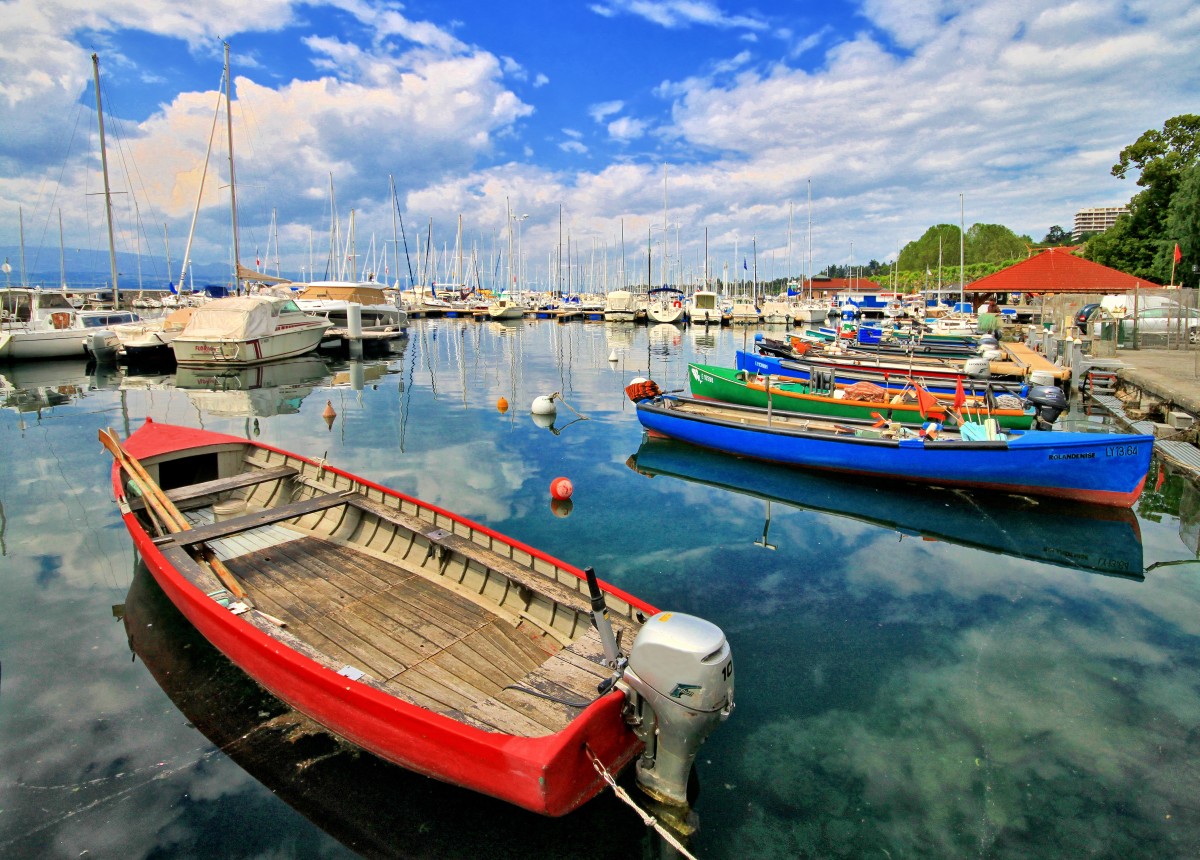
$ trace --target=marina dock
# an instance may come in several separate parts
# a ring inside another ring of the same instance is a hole
[[[1106,409],[1123,428],[1156,436],[1155,451],[1194,478],[1200,478],[1200,449],[1197,445],[1197,421],[1200,416],[1200,350],[1143,349],[1121,353],[1118,358],[1084,362],[1078,383],[1086,394],[1093,381],[1116,383],[1096,386],[1092,399]]]

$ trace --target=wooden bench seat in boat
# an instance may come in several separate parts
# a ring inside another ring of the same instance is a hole
[[[562,729],[581,710],[521,691],[530,688],[582,706],[597,697],[596,685],[610,673],[603,665],[592,662],[601,647],[592,628],[575,643],[552,654],[553,640],[522,628],[415,572],[351,548],[314,537],[305,537],[230,560],[227,564],[261,609],[286,623],[286,635],[306,644],[306,653],[322,656],[324,664],[336,671],[348,666],[366,674],[359,681],[375,683],[400,698],[482,728],[526,736],[542,736]],[[259,627],[275,637],[279,629],[263,623]]]
[[[267,525],[296,519],[341,505],[350,505],[369,514],[400,526],[414,535],[421,535],[437,552],[457,554],[505,577],[517,586],[543,595],[566,609],[586,615],[590,612],[590,603],[581,592],[548,577],[536,575],[523,566],[468,539],[454,534],[427,521],[371,500],[361,494],[349,491],[337,491],[318,495],[290,504],[266,509],[157,538],[155,542],[160,546],[170,543],[196,545],[220,539]],[[622,627],[628,626],[628,620],[617,615],[613,617],[614,628],[620,633]]]
[[[246,534],[278,524],[296,536],[252,551],[239,550],[225,563],[248,593],[255,610],[244,614],[247,621],[326,666],[412,703],[487,730],[534,737],[557,733],[597,696],[597,685],[609,676],[598,635],[590,622],[590,603],[579,590],[437,524],[349,489],[336,489],[297,478],[314,496],[195,527],[154,539],[172,564],[206,593],[222,599],[228,594],[215,574],[192,559],[188,548]],[[495,576],[528,606],[534,594],[555,603],[572,624],[557,628],[509,607],[494,613],[481,588],[465,591],[457,584],[469,568],[487,580]],[[295,468],[262,466],[230,478],[172,490],[181,500],[215,498],[216,493],[296,478]],[[614,612],[614,629],[632,634],[633,620]],[[263,488],[258,499],[277,498],[278,488]],[[295,522],[307,516],[310,528]]]
[[[167,498],[177,505],[201,500],[208,501],[219,494],[270,482],[285,480],[297,476],[297,469],[286,465],[279,465],[244,471],[226,478],[202,482],[166,491]],[[144,500],[139,498],[130,501],[130,509],[140,510],[146,507]]]

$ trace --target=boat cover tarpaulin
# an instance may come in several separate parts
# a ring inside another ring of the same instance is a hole
[[[189,338],[210,340],[248,340],[273,334],[276,326],[276,319],[285,300],[259,296],[248,296],[216,300],[197,309],[183,331]]]

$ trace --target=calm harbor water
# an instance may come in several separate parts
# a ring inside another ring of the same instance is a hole
[[[1193,486],[1154,467],[1143,498],[1131,513],[834,479],[734,461],[666,442],[645,442],[622,387],[648,369],[664,389],[684,388],[689,359],[729,365],[746,336],[740,331],[443,320],[418,322],[389,358],[352,365],[313,357],[238,374],[139,375],[64,362],[1,367],[0,466],[0,857],[659,857],[671,855],[608,793],[565,820],[549,820],[403,771],[340,744],[261,691],[196,635],[138,565],[108,490],[109,461],[96,430],[111,425],[123,435],[148,417],[244,435],[314,456],[463,514],[601,575],[659,606],[699,614],[723,627],[738,664],[737,710],[700,753],[700,831],[689,847],[703,858],[878,857],[960,858],[1176,857],[1200,854],[1200,565],[1196,560],[1200,501]],[[554,424],[541,427],[528,413],[533,397],[556,392],[563,398]],[[551,510],[548,484],[562,474],[576,485],[571,509]],[[338,414],[329,427],[321,416],[328,401]]]

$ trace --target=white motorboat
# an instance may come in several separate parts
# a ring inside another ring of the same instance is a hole
[[[788,302],[780,299],[771,299],[763,302],[761,309],[761,319],[764,324],[776,324],[791,325],[794,317],[792,307]]]
[[[93,357],[99,360],[111,360],[115,355],[116,343],[110,329],[114,324],[136,321],[138,316],[128,311],[81,310],[75,307],[64,292],[29,288],[7,288],[0,291],[0,358],[11,361]]]
[[[761,320],[761,313],[754,301],[746,297],[740,297],[734,300],[732,308],[731,322],[736,325],[757,325]]]
[[[373,282],[323,281],[310,283],[295,299],[295,303],[302,311],[326,318],[334,325],[344,327],[349,324],[348,310],[351,304],[358,304],[363,327],[392,326],[404,326],[409,316],[399,304],[388,301],[382,286]]]
[[[503,294],[502,296],[488,304],[487,312],[489,317],[494,320],[514,320],[524,318],[525,306],[521,303]]]
[[[693,293],[686,306],[686,313],[691,324],[710,325],[722,325],[725,316],[720,304],[720,299],[716,291],[698,290]]]
[[[118,342],[116,359],[121,361],[136,365],[148,364],[174,360],[172,341],[185,327],[196,309],[191,307],[182,307],[156,319],[145,320],[113,326],[112,331]]]
[[[627,290],[614,290],[607,293],[603,315],[604,320],[608,322],[634,322],[637,318],[639,310],[639,297]],[[641,312],[645,316],[645,307],[640,307]]]
[[[326,330],[333,327],[331,321],[303,312],[293,299],[260,295],[217,299],[196,310],[184,329],[173,341],[172,346],[177,362],[183,364],[248,365],[301,355],[314,350],[320,342]]]

